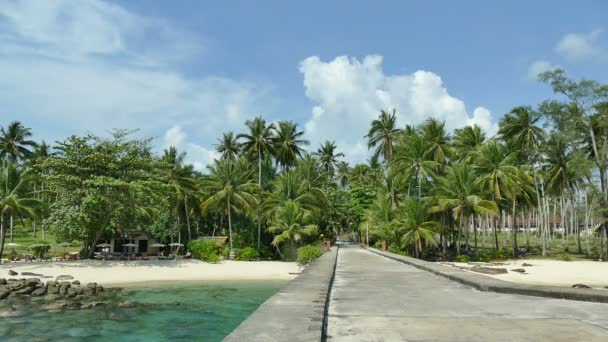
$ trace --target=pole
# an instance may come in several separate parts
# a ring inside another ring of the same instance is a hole
[[[366,239],[366,244],[369,249],[369,223],[367,223]]]

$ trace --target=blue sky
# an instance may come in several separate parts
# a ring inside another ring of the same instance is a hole
[[[78,0],[19,1],[0,0],[0,125],[16,119],[33,129],[38,138],[52,141],[83,132],[102,134],[112,128],[140,128],[143,135],[153,136],[158,149],[171,144],[188,152],[190,161],[200,168],[214,158],[213,145],[222,131],[241,131],[245,120],[259,114],[271,121],[290,118],[302,126],[314,149],[323,139],[335,140],[351,161],[360,161],[368,157],[363,136],[379,109],[397,107],[401,124],[416,123],[432,116],[445,120],[449,129],[476,123],[493,133],[500,116],[516,105],[533,105],[552,95],[548,87],[533,80],[537,72],[561,65],[570,75],[608,82],[608,34],[605,30],[608,3],[601,1],[518,1],[500,2],[478,1],[226,1]]]

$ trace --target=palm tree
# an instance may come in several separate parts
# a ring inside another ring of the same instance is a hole
[[[233,256],[232,221],[232,213],[248,211],[254,206],[259,207],[256,198],[254,194],[258,187],[253,180],[250,164],[240,159],[235,161],[225,160],[218,160],[212,165],[208,166],[210,174],[202,181],[202,190],[210,196],[201,204],[202,211],[205,212],[212,208],[221,208],[227,213],[229,229],[230,255]]]
[[[24,127],[19,121],[13,121],[5,128],[0,128],[0,159],[15,162],[20,159],[27,159],[32,153],[31,148],[35,148],[37,144],[33,141],[27,139],[32,136],[31,129]]]
[[[423,249],[423,245],[436,245],[438,241],[438,231],[440,227],[439,223],[432,220],[428,211],[422,202],[409,197],[404,200],[404,205],[400,207],[399,219],[394,220],[392,224],[402,227],[405,232],[401,239],[402,244],[404,248],[411,245],[414,245],[414,256],[419,259]]]
[[[344,157],[344,153],[336,153],[336,146],[334,141],[326,140],[319,148],[314,154],[319,158],[320,162],[329,177],[333,176],[335,166],[338,162],[337,158]]]
[[[384,110],[381,111],[378,119],[372,121],[370,130],[365,137],[368,138],[368,148],[375,148],[373,156],[382,156],[386,162],[390,162],[393,156],[394,144],[398,138],[400,131],[397,127],[396,109],[393,109],[392,114]]]
[[[480,146],[482,146],[486,139],[486,135],[480,127],[476,125],[469,126],[459,129],[455,129],[454,133],[453,146],[455,150],[456,158],[459,161],[465,161],[470,162],[472,157]]]
[[[273,143],[275,127],[271,124],[267,125],[265,121],[262,117],[257,117],[252,120],[247,120],[246,125],[250,132],[246,134],[239,134],[236,139],[243,140],[241,147],[242,150],[251,155],[258,161],[258,195],[257,222],[258,226],[257,243],[257,250],[260,251],[261,237],[261,228],[260,211],[262,184],[262,163],[263,159],[273,154]]]
[[[275,216],[271,222],[268,231],[277,234],[271,243],[278,248],[279,245],[284,242],[289,241],[293,250],[304,235],[305,236],[314,234],[317,230],[317,225],[311,223],[311,215],[306,211],[301,209],[297,202],[289,200],[282,206],[278,209]]]
[[[171,197],[175,198],[171,201],[174,203],[177,222],[179,225],[180,207],[183,202],[184,207],[188,233],[188,240],[192,239],[188,201],[188,197],[196,193],[197,189],[196,181],[194,177],[194,171],[192,165],[184,165],[185,153],[178,154],[177,149],[172,146],[165,150],[161,161],[163,164],[161,168],[164,176],[165,183],[169,186],[171,193]]]
[[[421,127],[422,135],[429,146],[428,154],[430,159],[442,165],[446,165],[451,155],[450,146],[450,137],[445,130],[445,123],[441,122],[434,118],[430,118],[423,123]]]
[[[273,147],[277,164],[281,165],[282,169],[284,170],[295,165],[297,159],[301,158],[304,150],[301,146],[304,146],[309,144],[308,140],[302,139],[304,132],[297,129],[297,124],[292,121],[280,121],[277,126],[276,133],[273,139]]]
[[[539,146],[544,142],[545,136],[545,131],[538,125],[540,121],[541,117],[540,113],[534,112],[528,107],[520,106],[512,109],[510,113],[506,114],[501,121],[498,133],[503,140],[513,146],[513,148],[520,151],[529,160],[535,161],[539,151]]]
[[[496,215],[498,208],[495,202],[485,200],[480,196],[481,192],[476,183],[476,177],[473,168],[470,164],[461,163],[447,168],[445,177],[439,178],[434,190],[436,195],[432,198],[437,205],[431,209],[433,212],[449,210],[452,211],[454,218],[458,223],[457,248],[457,254],[460,255],[460,237],[464,226],[468,227],[468,221],[470,217],[476,214]],[[477,247],[477,236],[475,233],[475,247]],[[468,237],[467,239],[467,248],[468,246]],[[463,217],[465,222],[463,223]]]
[[[520,175],[520,169],[516,166],[516,157],[518,152],[509,152],[507,148],[493,139],[488,142],[481,147],[475,157],[476,163],[475,170],[479,176],[477,182],[479,186],[491,196],[492,201],[497,202],[504,200],[514,199],[518,190],[517,185],[517,180]],[[498,250],[498,237],[496,229],[496,225],[494,225],[495,245]]]
[[[14,163],[4,162],[0,165],[0,233],[0,260],[2,260],[3,251],[6,238],[5,220],[8,213],[10,220],[11,243],[13,240],[13,217],[16,215],[26,215],[32,218],[37,216],[43,203],[37,199],[28,196],[27,189],[31,180],[31,175],[28,170],[24,171],[20,171]]]
[[[239,144],[233,132],[228,132],[223,134],[222,138],[217,140],[219,143],[215,145],[217,152],[221,154],[221,159],[225,159],[234,160],[236,159],[240,151],[241,146]]]
[[[343,161],[339,161],[337,165],[337,180],[340,185],[344,188],[348,186],[350,178],[350,169],[348,163]]]
[[[422,198],[422,184],[430,178],[434,176],[436,170],[441,164],[431,159],[430,150],[431,152],[431,146],[421,134],[414,134],[409,137],[403,143],[399,144],[393,162],[392,174],[402,174],[404,179],[408,181],[408,197],[410,194],[409,186],[411,178],[415,178],[418,186],[418,199]]]

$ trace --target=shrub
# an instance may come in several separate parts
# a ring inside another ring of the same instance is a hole
[[[459,255],[461,256],[456,256],[455,259],[456,262],[469,263],[471,261],[469,256],[467,255]]]
[[[241,249],[236,256],[236,259],[242,261],[251,261],[255,260],[259,258],[259,254],[255,248],[251,247],[246,247],[242,249]]]
[[[572,261],[572,259],[570,255],[565,252],[563,252],[560,257],[561,257],[561,260],[566,261]]]
[[[484,252],[479,252],[478,254],[477,252],[476,258],[478,261],[485,262],[489,262],[490,260],[490,255]]]
[[[297,262],[301,264],[306,264],[320,257],[323,253],[323,248],[318,245],[306,245],[308,246],[301,247],[297,249]]]
[[[193,240],[188,243],[188,248],[191,252],[193,257],[205,261],[213,263],[219,261],[219,256],[217,252],[217,247],[215,242],[211,240]]]

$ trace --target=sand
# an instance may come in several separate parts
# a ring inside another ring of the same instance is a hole
[[[157,260],[141,261],[110,261],[82,260],[78,261],[19,263],[4,264],[0,266],[0,278],[11,278],[8,274],[9,269],[20,273],[26,271],[41,274],[46,276],[71,275],[82,283],[93,282],[107,286],[120,286],[135,285],[147,282],[180,281],[260,280],[289,280],[294,278],[300,270],[298,265],[293,262],[267,261],[223,261],[216,264],[212,264],[196,260],[161,261]]]
[[[590,261],[567,261],[536,259],[529,259],[525,260],[511,260],[499,262],[505,264],[496,266],[482,265],[485,267],[490,267],[505,268],[510,271],[506,274],[492,275],[487,275],[501,280],[524,284],[564,286],[570,287],[575,284],[584,284],[596,288],[603,288],[608,286],[608,262]],[[470,267],[474,266],[473,264],[459,263],[451,263],[457,266],[464,267]],[[520,273],[511,271],[511,269],[525,268],[526,273]],[[521,266],[525,263],[534,266]]]

